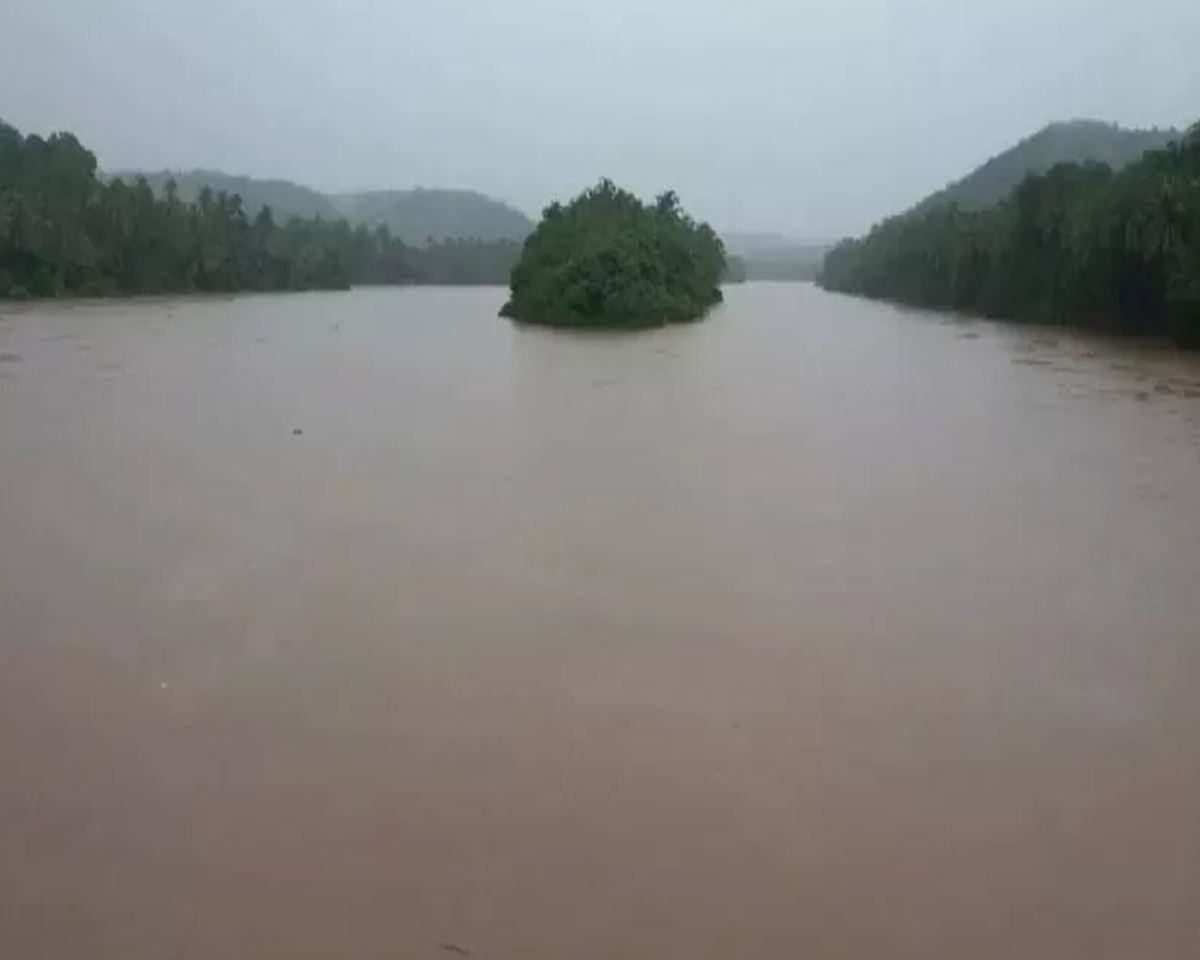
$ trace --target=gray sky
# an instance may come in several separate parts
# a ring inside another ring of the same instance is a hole
[[[1199,0],[558,0],[0,0],[0,116],[27,131],[73,130],[109,168],[216,167],[232,172],[292,179],[326,190],[422,185],[474,187],[534,213],[552,197],[570,194],[605,174],[643,194],[673,186],[692,210],[720,228],[778,230],[815,239],[843,235],[905,206],[1050,120],[1092,116],[1132,125],[1181,125],[1200,118]]]

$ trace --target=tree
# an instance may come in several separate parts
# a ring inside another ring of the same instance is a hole
[[[1194,127],[1182,139],[1115,172],[1102,163],[1064,163],[1024,179],[1003,201],[983,210],[964,212],[952,203],[926,205],[877,225],[863,239],[843,241],[827,255],[819,282],[828,289],[940,309],[974,311],[1003,318],[1099,326],[1123,332],[1167,336],[1183,345],[1200,346],[1200,127]]]
[[[565,205],[549,204],[539,225],[526,241],[519,262],[511,273],[511,296],[502,313],[521,321],[573,326],[645,326],[698,319],[722,299],[719,285],[727,267],[723,244],[709,225],[696,223],[681,209],[677,196],[669,190],[648,206],[606,178]]]
[[[342,219],[294,219],[281,226],[267,207],[250,219],[240,195],[201,188],[194,203],[183,202],[173,177],[161,182],[161,197],[144,177],[100,181],[94,156],[68,134],[23,137],[16,129],[0,122],[0,297],[125,294],[178,291],[217,291],[343,288],[355,283],[501,283],[507,280],[521,250],[514,242],[440,241],[420,250],[409,248],[385,226],[352,228]]]

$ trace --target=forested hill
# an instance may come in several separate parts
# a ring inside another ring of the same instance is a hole
[[[293,217],[308,219],[319,216],[328,220],[336,219],[342,216],[337,207],[321,193],[289,181],[262,179],[232,175],[213,170],[165,171],[146,173],[123,171],[110,175],[132,184],[138,176],[144,176],[156,195],[163,197],[168,181],[175,179],[179,199],[185,203],[194,203],[206,186],[215,194],[240,195],[244,210],[252,216],[268,206],[277,221],[283,222]]]
[[[277,220],[283,222],[295,216],[307,220],[318,216],[328,220],[343,218],[353,225],[387,226],[393,236],[412,246],[424,245],[431,239],[436,243],[446,240],[473,239],[487,242],[524,240],[534,226],[525,214],[498,200],[468,190],[428,189],[360,192],[328,195],[289,181],[260,179],[207,170],[181,172],[163,171],[154,173],[120,172],[112,175],[131,184],[140,175],[145,177],[157,195],[162,196],[168,181],[174,178],[182,202],[194,202],[206,186],[215,194],[239,195],[247,212],[252,215],[268,205]]]
[[[1078,120],[1051,124],[989,160],[966,176],[927,198],[915,207],[919,212],[937,205],[952,202],[967,210],[982,210],[1001,202],[1028,176],[1047,172],[1057,164],[1099,162],[1118,170],[1140,159],[1146,152],[1163,148],[1181,135],[1176,130],[1133,130],[1097,120]]]
[[[530,219],[511,206],[473,191],[438,189],[416,189],[397,191],[376,191],[335,195],[329,198],[350,222],[374,227],[386,224],[394,235],[413,245],[425,244],[430,237],[436,242],[446,239],[469,238],[489,242],[504,240],[522,240],[534,229]]]
[[[1105,163],[1059,163],[1044,173],[1030,174],[1000,202],[979,211],[952,204],[934,204],[882,222],[861,239],[843,241],[826,258],[819,282],[827,289],[932,308],[982,314],[999,318],[1102,328],[1135,334],[1168,337],[1182,345],[1200,348],[1200,127],[1199,123],[1177,141],[1117,170]]]
[[[217,292],[337,289],[363,284],[493,284],[507,281],[522,249],[517,241],[450,240],[421,246],[405,244],[384,226],[350,225],[295,185],[225,178],[217,182],[235,193],[221,192],[195,176],[187,181],[188,198],[169,176],[160,181],[158,194],[147,179],[98,176],[96,157],[69,133],[28,136],[0,121],[0,299],[73,295],[94,296],[184,292]],[[321,216],[295,216],[304,203]],[[249,209],[241,194],[246,193],[258,209]],[[277,203],[284,216],[273,213]]]

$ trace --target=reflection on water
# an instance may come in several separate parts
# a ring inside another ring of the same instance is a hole
[[[502,291],[427,290],[5,308],[1,342],[0,423],[0,956],[166,957],[590,957],[1187,958],[1200,941],[1200,367],[1156,348],[905,312],[795,286],[749,285],[707,323],[633,336],[583,336],[514,327],[495,318]]]

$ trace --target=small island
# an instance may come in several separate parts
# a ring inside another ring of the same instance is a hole
[[[569,327],[643,328],[698,320],[723,299],[719,286],[727,268],[724,245],[708,223],[698,223],[683,211],[675,192],[662,193],[650,206],[606,179],[566,204],[552,203],[527,241],[511,278],[511,295],[500,314],[520,322]]]

